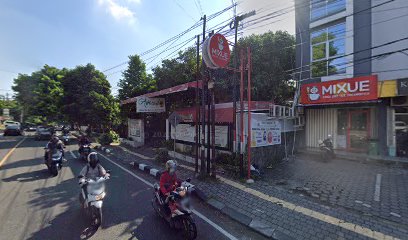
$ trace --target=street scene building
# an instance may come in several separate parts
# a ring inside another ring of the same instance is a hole
[[[325,139],[329,134],[333,136],[334,146],[339,151],[367,153],[374,155],[407,157],[407,117],[408,107],[406,86],[408,76],[406,47],[408,44],[406,26],[408,19],[406,6],[407,2],[403,0],[391,1],[364,1],[342,0],[329,1],[311,0],[296,0],[296,32],[297,36],[296,59],[296,76],[300,80],[301,90],[300,105],[304,112],[306,118],[305,143],[307,147],[318,147],[318,139]],[[390,9],[396,9],[390,17]]]

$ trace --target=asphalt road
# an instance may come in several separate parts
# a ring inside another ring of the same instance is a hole
[[[72,156],[68,151],[72,151],[77,154],[77,145],[68,145],[66,156],[68,162],[57,177],[51,177],[43,163],[43,149],[45,142],[35,141],[31,138],[26,138],[0,167],[0,233],[1,239],[125,239],[182,239],[181,234],[175,230],[170,228],[166,222],[155,214],[151,206],[152,190],[149,186],[117,166],[101,158],[103,166],[112,171],[110,180],[106,182],[107,188],[107,196],[104,202],[104,217],[102,227],[96,232],[90,230],[88,221],[84,218],[78,203],[79,186],[76,177],[84,164]],[[264,239],[263,237],[243,226],[219,214],[197,201],[194,208],[224,231],[224,235],[212,225],[198,216],[194,216],[198,230],[198,239],[209,239],[213,240],[224,239],[250,239]],[[0,136],[0,161],[23,137],[6,137]],[[136,172],[134,173],[150,182],[155,181],[148,176]]]

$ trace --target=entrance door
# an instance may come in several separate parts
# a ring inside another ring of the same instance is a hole
[[[350,150],[357,151],[366,152],[368,149],[370,134],[370,114],[369,110],[353,110],[348,112],[348,132],[347,136],[348,144],[348,149]]]

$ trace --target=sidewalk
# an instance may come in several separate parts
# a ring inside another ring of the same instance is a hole
[[[327,206],[299,194],[292,193],[284,189],[260,182],[250,185],[243,184],[220,176],[217,181],[200,181],[194,178],[192,183],[198,187],[202,199],[225,214],[247,226],[262,233],[267,236],[277,239],[372,239],[408,239],[408,229],[406,224],[391,222],[375,216],[369,216],[340,207],[333,207]],[[139,157],[140,153],[135,153],[128,150],[124,151],[123,147],[112,147],[115,154],[125,161],[129,162],[136,161],[151,165],[157,165],[151,158],[155,157],[153,152],[144,154],[145,159]],[[179,178],[194,177],[193,167],[186,163],[181,163],[182,167],[179,171]]]

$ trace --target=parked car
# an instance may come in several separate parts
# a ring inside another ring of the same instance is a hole
[[[51,137],[53,133],[53,129],[49,127],[42,126],[38,126],[36,130],[36,135],[35,139],[38,140],[49,140]]]
[[[7,120],[5,121],[4,122],[5,127],[13,125],[18,125],[16,126],[20,127],[20,123],[15,121]]]
[[[397,131],[408,132],[408,127],[407,123],[406,123],[403,121],[395,121],[395,130]]]
[[[22,125],[22,129],[27,132],[35,132],[37,128],[36,127],[34,124],[26,123]]]
[[[16,136],[21,135],[21,131],[19,126],[17,125],[9,125],[5,128],[4,132],[4,136],[9,136],[13,135]]]

